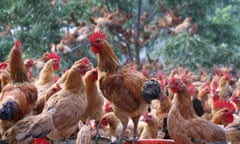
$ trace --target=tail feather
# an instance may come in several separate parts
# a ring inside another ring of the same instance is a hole
[[[0,109],[0,119],[5,120],[9,120],[13,119],[14,116],[15,106],[14,107],[15,103],[13,100],[10,100],[5,103],[3,103],[1,108]]]
[[[40,138],[45,136],[50,133],[53,127],[52,119],[51,116],[50,116],[46,114],[42,114],[40,118],[36,121],[34,123],[30,129],[29,134],[30,135],[34,138]]]
[[[145,81],[143,85],[141,90],[142,96],[146,102],[150,104],[151,100],[158,99],[160,99],[160,103],[161,101],[161,90],[159,82],[153,79],[148,79],[150,80]]]

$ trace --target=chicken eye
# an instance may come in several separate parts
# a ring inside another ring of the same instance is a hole
[[[228,112],[228,109],[225,109],[224,112]]]
[[[101,40],[97,40],[94,42],[99,43],[101,42]]]

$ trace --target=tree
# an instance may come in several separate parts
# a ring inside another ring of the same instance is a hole
[[[85,0],[81,1],[71,0],[58,0],[54,1],[46,0],[40,2],[36,1],[21,0],[19,1],[9,0],[1,3],[0,12],[0,31],[5,31],[5,25],[9,24],[12,32],[0,37],[0,45],[2,52],[0,55],[0,61],[5,61],[15,39],[19,39],[22,41],[24,50],[24,58],[32,57],[36,59],[40,57],[43,53],[50,50],[50,43],[58,44],[65,37],[67,32],[71,33],[76,27],[84,21],[92,32],[92,24],[89,18],[105,17],[100,13],[105,5],[108,14],[119,13],[114,17],[117,22],[112,20],[103,27],[108,33],[108,39],[114,47],[115,51],[122,61],[130,60],[136,60],[138,64],[141,64],[142,57],[141,56],[145,49],[152,59],[160,59],[167,69],[172,66],[168,65],[170,60],[173,66],[180,65],[187,66],[193,69],[201,66],[210,68],[214,64],[234,65],[239,67],[239,63],[236,61],[239,51],[239,43],[238,39],[239,35],[239,0],[224,1],[212,0],[213,1],[205,0],[200,1],[196,0],[161,0],[157,1],[151,0],[124,0],[110,1],[104,0],[100,1],[94,0]],[[89,50],[87,38],[79,43],[75,41],[68,46],[74,51],[67,54],[61,54],[62,58],[62,67],[68,67],[77,59],[84,56],[90,57],[94,63],[96,62],[95,58]],[[191,17],[191,25],[198,24],[198,30],[196,34],[183,33],[175,34],[171,31],[178,25],[171,23],[165,27],[162,23],[166,17],[167,13],[173,14],[178,18],[182,18],[181,22],[187,17]],[[206,63],[206,51],[208,50],[211,58]],[[180,60],[184,56],[188,56],[187,61]],[[190,49],[193,49],[192,54],[188,54]],[[180,51],[183,55],[178,55]],[[172,59],[172,57],[179,60]]]

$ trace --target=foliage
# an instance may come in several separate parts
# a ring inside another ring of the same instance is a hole
[[[209,68],[216,64],[240,66],[237,60],[239,53],[240,20],[239,8],[240,4],[240,0],[231,0],[227,1],[223,0],[171,0],[161,0],[157,1],[153,0],[143,0],[141,7],[141,14],[147,10],[150,14],[154,14],[149,20],[147,24],[154,24],[159,16],[161,18],[165,15],[160,6],[164,6],[169,11],[175,11],[177,15],[183,18],[190,16],[192,19],[192,23],[196,23],[200,26],[196,35],[180,34],[176,35],[170,34],[164,30],[156,31],[154,36],[150,37],[146,44],[139,46],[140,51],[146,49],[149,54],[154,58],[160,57],[165,63],[167,69],[180,65],[188,66],[193,69],[203,66]],[[59,43],[66,31],[74,29],[75,25],[70,22],[65,22],[70,18],[73,13],[79,21],[85,21],[90,27],[89,17],[98,17],[101,13],[92,13],[93,8],[97,7],[107,6],[109,11],[112,12],[118,9],[122,9],[127,13],[133,13],[133,17],[126,22],[123,27],[127,29],[134,29],[136,34],[137,28],[138,4],[141,0],[118,0],[114,1],[102,0],[68,0],[65,2],[62,0],[56,0],[56,4],[53,6],[50,5],[50,0],[35,1],[31,0],[2,0],[0,10],[0,31],[5,31],[4,26],[7,22],[12,26],[11,35],[0,37],[0,44],[1,50],[0,57],[0,61],[6,60],[8,54],[12,46],[15,39],[20,39],[23,45],[24,58],[32,57],[36,59],[40,57],[43,53],[50,50],[49,43]],[[80,43],[75,42],[70,46],[74,51],[69,54],[62,54],[62,67],[68,67],[77,59],[83,56],[88,56],[94,62],[96,62],[95,56],[89,51],[89,46],[87,40]],[[119,57],[127,57],[126,55],[122,55],[122,51],[119,47],[119,38],[109,32],[108,37],[116,52]],[[131,53],[135,58],[138,54],[135,50],[137,45],[131,44],[130,47]],[[143,25],[140,26],[140,34],[151,35],[142,31]]]
[[[214,45],[207,39],[202,38],[198,35],[190,36],[189,34],[183,33],[170,38],[167,40],[164,46],[160,46],[156,47],[157,55],[162,58],[163,63],[165,64],[166,70],[169,70],[177,66],[187,67],[193,70],[197,70],[201,67],[205,67],[205,68],[209,69],[213,68],[214,65],[224,65],[226,66],[232,64],[236,64],[236,66],[240,66],[239,63],[234,63],[238,60],[236,53],[239,53],[238,49],[229,47],[227,44]]]

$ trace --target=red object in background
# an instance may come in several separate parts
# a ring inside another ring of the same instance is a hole
[[[178,143],[174,142],[174,140],[167,139],[169,140],[165,139],[142,139],[137,141],[136,140],[135,144],[176,144]],[[132,142],[130,141],[128,141],[123,144],[132,144]]]
[[[51,144],[49,140],[45,138],[35,138],[34,140],[34,144]]]

